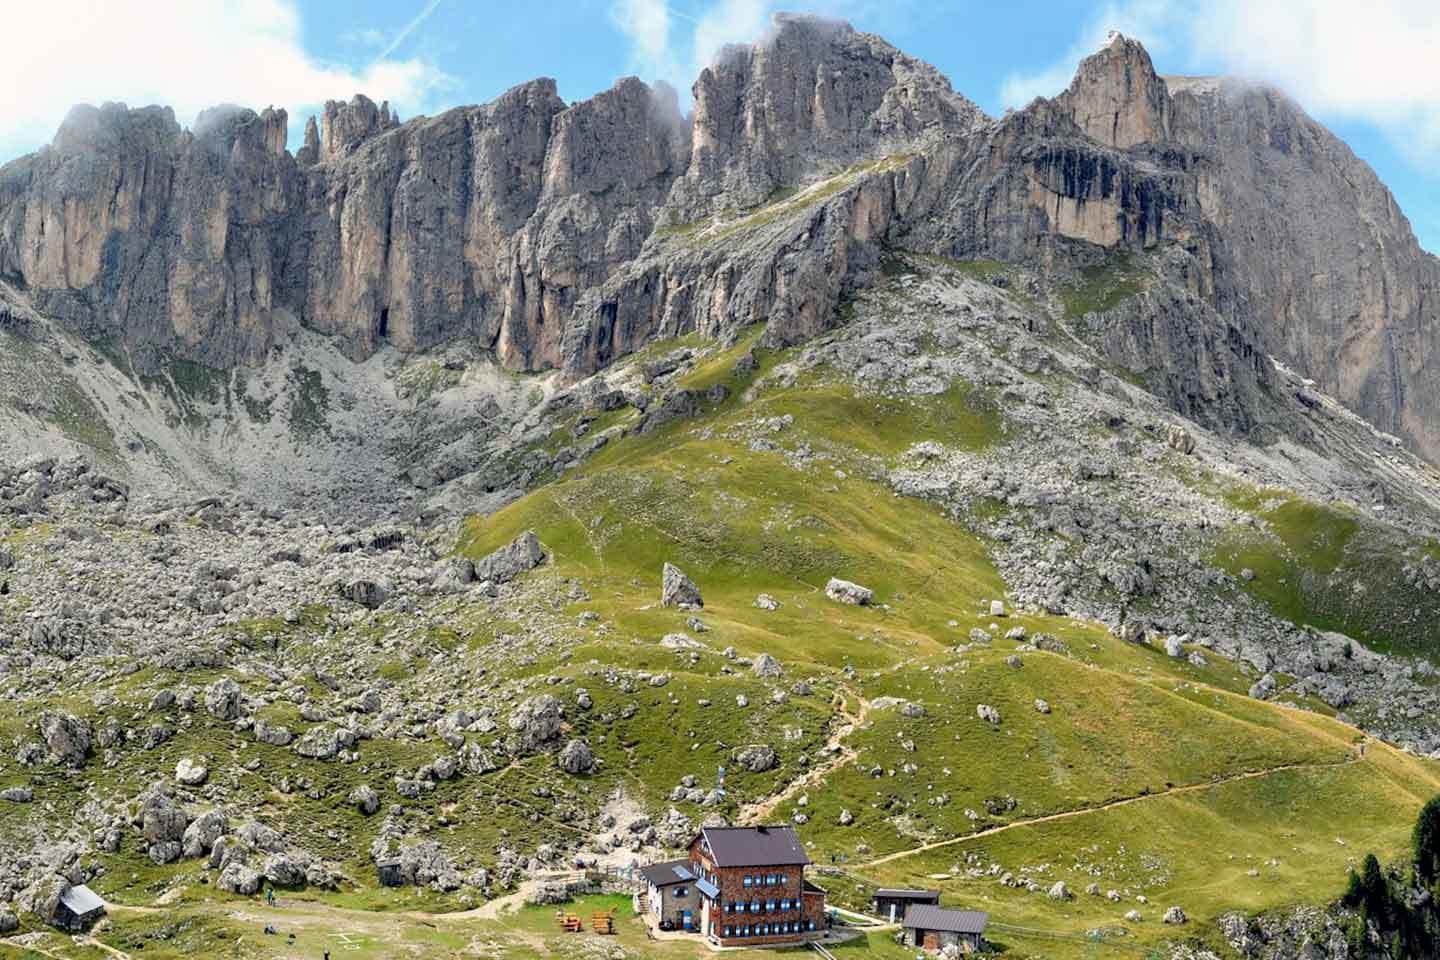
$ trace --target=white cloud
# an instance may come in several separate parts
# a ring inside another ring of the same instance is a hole
[[[1306,109],[1319,115],[1367,121],[1382,129],[1411,160],[1433,166],[1440,147],[1440,67],[1435,56],[1440,47],[1440,5],[1431,0],[1266,0],[1216,0],[1200,6],[1181,0],[1132,0],[1112,3],[1085,26],[1073,47],[1049,69],[1006,77],[1001,93],[1006,106],[1021,106],[1036,95],[1052,96],[1067,87],[1078,60],[1097,49],[1107,30],[1115,28],[1146,43],[1161,72],[1227,73],[1269,82],[1295,97]]]
[[[361,69],[321,62],[307,53],[302,43],[300,18],[290,0],[150,0],[142,6],[93,0],[47,0],[19,5],[6,13],[7,35],[25,41],[9,45],[0,63],[0,158],[12,156],[48,142],[71,105],[116,100],[135,106],[156,103],[173,106],[181,123],[189,123],[203,108],[229,102],[260,109],[268,105],[287,108],[297,129],[306,114],[328,99],[347,99],[358,91],[411,112],[425,109],[429,97],[447,84],[446,75],[420,59],[378,60]]]
[[[1220,63],[1228,71],[1274,83],[1314,112],[1371,121],[1387,132],[1403,152],[1434,167],[1440,141],[1440,6],[1430,0],[1374,0],[1368,3],[1336,0],[1288,0],[1282,3],[1251,4],[1236,0],[1220,0],[1211,13],[1187,23],[1195,61]]]
[[[631,42],[630,69],[650,78],[672,79],[679,70],[672,51],[671,12],[664,0],[615,0],[610,7],[611,20]]]
[[[763,0],[723,0],[709,7],[694,26],[690,64],[692,68],[690,83],[705,66],[714,62],[715,57],[726,44],[752,42],[762,38],[769,29],[774,5]]]

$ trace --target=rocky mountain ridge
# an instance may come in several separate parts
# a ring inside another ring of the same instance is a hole
[[[1433,460],[1440,456],[1435,328],[1440,265],[1420,249],[1388,191],[1346,147],[1277,91],[1236,81],[1159,77],[1141,45],[1120,36],[1082,64],[1070,89],[995,120],[987,117],[932,68],[845,24],[784,14],[761,45],[730,48],[695,82],[693,115],[682,118],[670,93],[629,78],[591,99],[567,106],[547,79],[518,86],[490,104],[404,122],[362,97],[329,105],[295,156],[284,150],[285,114],[217,107],[185,132],[163,108],[76,108],[49,147],[0,171],[0,274],[33,308],[96,341],[118,344],[141,372],[154,373],[176,358],[223,369],[262,362],[287,316],[335,340],[356,361],[388,345],[411,352],[461,340],[493,353],[507,369],[585,376],[655,338],[695,332],[724,338],[761,319],[773,345],[800,342],[840,322],[845,299],[878,279],[888,249],[1027,263],[1057,282],[1124,252],[1165,251],[1172,259],[1172,306],[1111,329],[1108,339],[1131,367],[1146,370],[1178,410],[1242,434],[1262,426],[1269,353]]]

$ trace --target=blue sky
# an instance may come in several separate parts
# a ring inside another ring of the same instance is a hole
[[[0,161],[47,143],[69,103],[111,99],[172,104],[182,123],[213,102],[287,106],[292,116],[292,143],[322,102],[358,91],[392,100],[404,117],[491,99],[509,87],[537,76],[553,76],[567,101],[588,97],[629,73],[670,82],[684,92],[720,43],[755,39],[774,9],[806,9],[844,18],[940,68],[960,91],[993,114],[1064,87],[1079,57],[1096,48],[1112,26],[1145,42],[1161,73],[1235,73],[1277,83],[1344,139],[1391,188],[1426,248],[1440,252],[1440,32],[1440,2],[1396,0],[1358,4],[1345,0],[1207,0],[1112,0],[1107,4],[1069,0],[1011,0],[1001,3],[960,0],[800,0],[779,4],[758,0],[576,0],[519,4],[482,0],[154,0],[102,4],[96,0],[51,0],[25,7],[10,35],[33,38],[0,62]]]

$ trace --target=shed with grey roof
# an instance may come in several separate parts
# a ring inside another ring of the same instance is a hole
[[[54,919],[54,925],[69,932],[79,932],[89,929],[105,912],[104,901],[86,885],[76,885],[66,888],[59,898]]]
[[[917,905],[924,904],[938,905],[940,900],[940,890],[891,888],[880,888],[875,891],[872,900],[875,915],[883,918],[892,923],[903,921],[909,909]]]
[[[984,943],[983,933],[988,923],[988,914],[983,912],[945,909],[933,904],[919,903],[907,909],[903,923],[905,944],[937,953],[952,943],[963,952],[979,951]]]

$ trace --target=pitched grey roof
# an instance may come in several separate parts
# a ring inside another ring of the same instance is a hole
[[[917,904],[907,909],[903,924],[908,929],[932,930],[971,934],[982,934],[988,922],[988,914],[984,912],[945,909],[931,904]]]
[[[929,901],[938,903],[940,890],[905,889],[895,888],[878,888],[874,894],[874,898],[917,900]]]
[[[793,827],[787,825],[751,827],[704,827],[701,833],[716,864],[722,867],[804,865],[811,863]]]
[[[693,880],[694,876],[690,870],[688,860],[673,860],[649,865],[642,868],[640,872],[646,881],[658,887],[677,884]]]
[[[104,902],[86,885],[76,885],[68,888],[61,896],[60,900],[71,912],[78,916],[83,916],[97,909],[104,909]]]

